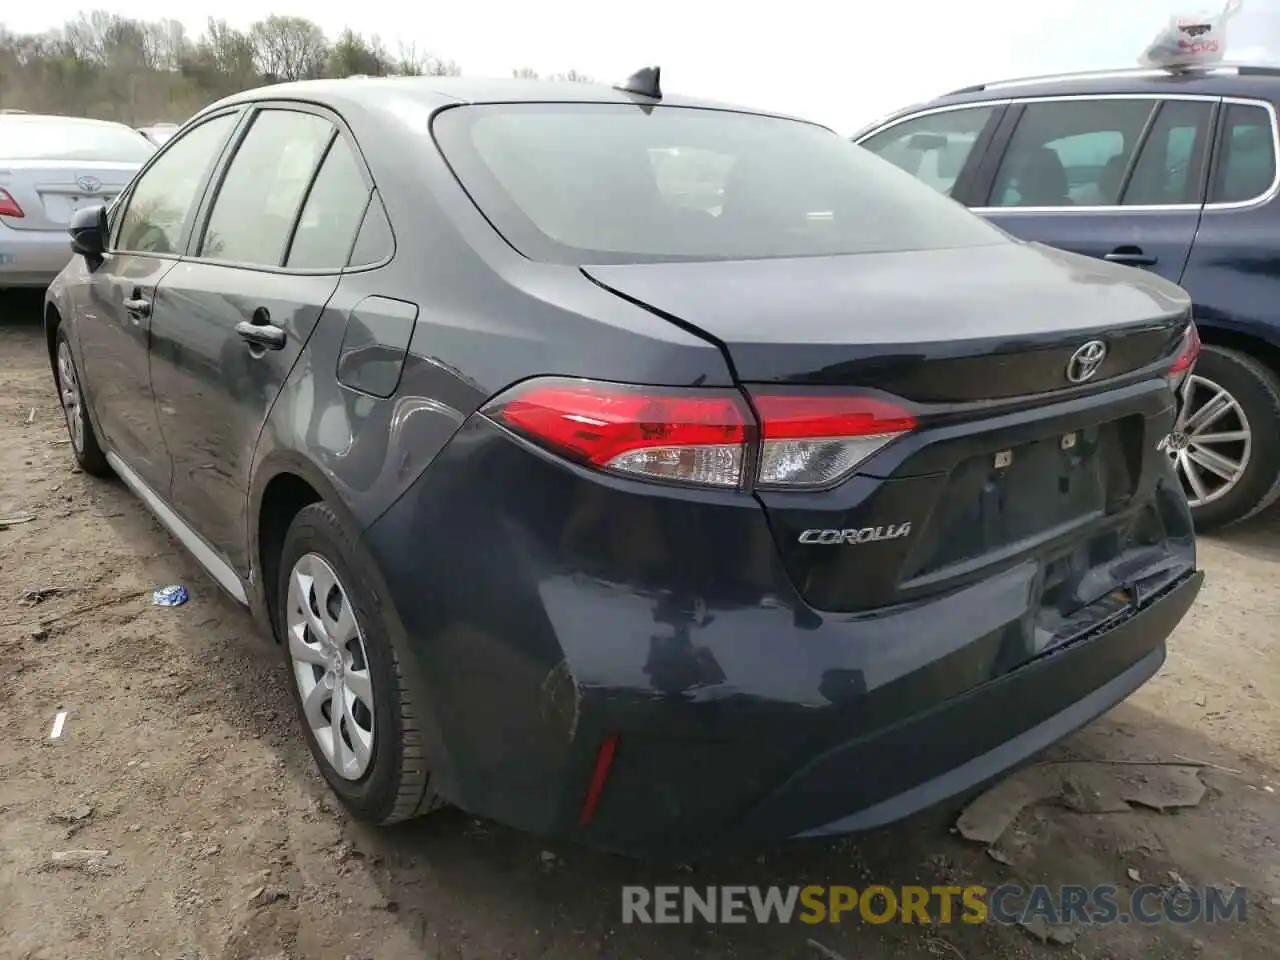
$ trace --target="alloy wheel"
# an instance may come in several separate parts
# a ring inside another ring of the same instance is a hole
[[[75,367],[68,344],[63,339],[57,346],[57,363],[60,398],[71,441],[77,454],[83,454],[85,442],[81,392]]]
[[[1252,452],[1252,431],[1247,417],[1239,402],[1222,386],[1203,376],[1191,374],[1183,388],[1179,413],[1166,447],[1192,508],[1197,508],[1218,500],[1236,487],[1247,470]]]
[[[318,554],[308,553],[299,558],[290,572],[288,593],[287,622],[289,653],[306,720],[322,754],[341,778],[358,781],[367,771],[374,755],[374,697],[364,638],[349,596],[331,565]]]

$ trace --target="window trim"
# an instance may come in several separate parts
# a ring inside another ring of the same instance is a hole
[[[196,255],[230,165],[258,115],[267,110],[282,110],[314,115],[330,123],[334,130],[319,155],[309,177],[282,254],[282,260],[286,260],[304,208],[324,161],[337,138],[342,136],[355,157],[360,174],[371,197],[377,188],[366,159],[351,131],[341,116],[328,107],[308,101],[281,99],[263,99],[240,104],[246,115],[230,139],[208,184],[195,223],[181,258],[184,262],[265,273],[295,276],[333,276],[383,267],[394,258],[396,247],[393,232],[391,250],[381,261],[356,268],[346,266],[330,268],[291,268],[281,264],[274,266],[204,257]],[[353,250],[359,229],[351,241]]]
[[[121,216],[112,227],[105,253],[109,255],[142,256],[175,261],[182,260],[190,246],[192,232],[199,220],[211,182],[221,167],[230,144],[236,139],[244,117],[234,121],[215,156],[199,179],[194,197],[196,201],[191,222],[187,224],[179,240],[178,253],[168,253],[122,249],[115,246],[138,184],[169,151],[193,132],[208,123],[223,117],[241,115],[244,109],[241,104],[209,114],[171,138],[156,151],[134,176],[117,198],[121,207]]]
[[[1211,211],[1243,209],[1262,206],[1272,201],[1280,191],[1280,126],[1275,105],[1268,100],[1251,97],[1236,97],[1205,94],[1157,93],[1120,93],[1112,94],[1088,93],[975,100],[929,108],[907,114],[860,134],[855,142],[859,143],[904,122],[933,114],[988,105],[1009,107],[1038,103],[1091,100],[1108,100],[1197,101],[1223,105],[1232,104],[1259,107],[1265,110],[1270,118],[1273,148],[1276,159],[1276,174],[1270,187],[1257,197],[1242,201],[1165,204],[1052,207],[1003,207],[975,206],[970,208],[974,213],[1002,215],[1099,213],[1103,214],[1161,212],[1182,212],[1201,209]],[[1213,157],[1216,161],[1216,136]]]

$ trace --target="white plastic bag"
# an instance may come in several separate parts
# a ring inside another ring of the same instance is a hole
[[[1174,68],[1221,62],[1226,54],[1228,22],[1240,11],[1242,0],[1228,0],[1220,14],[1204,13],[1172,17],[1139,59],[1141,66],[1152,68]]]

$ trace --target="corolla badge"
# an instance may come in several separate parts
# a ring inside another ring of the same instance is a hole
[[[799,542],[803,544],[832,545],[843,544],[859,544],[896,539],[909,536],[912,522],[907,521],[902,523],[856,529],[811,529],[803,531],[799,537]]]
[[[1107,355],[1108,351],[1107,345],[1102,340],[1091,340],[1080,346],[1070,357],[1066,366],[1066,377],[1072,384],[1080,384],[1090,380],[1101,366]]]

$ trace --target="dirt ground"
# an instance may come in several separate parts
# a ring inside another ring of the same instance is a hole
[[[1201,546],[1208,581],[1200,600],[1172,640],[1168,663],[1153,682],[1055,753],[1088,760],[1201,761],[1201,768],[1092,763],[1084,772],[1124,789],[1189,775],[1208,786],[1200,800],[1179,811],[1082,812],[1081,804],[1043,803],[1025,807],[992,854],[953,831],[954,813],[935,812],[873,835],[677,871],[551,844],[449,811],[403,827],[378,832],[353,825],[328,797],[297,732],[282,657],[120,484],[90,479],[74,470],[38,324],[38,298],[0,299],[0,518],[35,517],[0,530],[0,940],[0,959],[143,958],[226,960],[458,958],[879,960],[883,958],[1275,958],[1280,905],[1280,594],[1280,512]],[[941,925],[636,926],[619,922],[622,884],[828,884],[1113,883],[1129,889],[1141,882],[1246,887],[1245,923],[1088,926],[1047,944],[1018,927]],[[192,601],[176,609],[152,606],[151,590],[171,582],[188,585]],[[56,714],[66,712],[62,736],[50,737]]]

